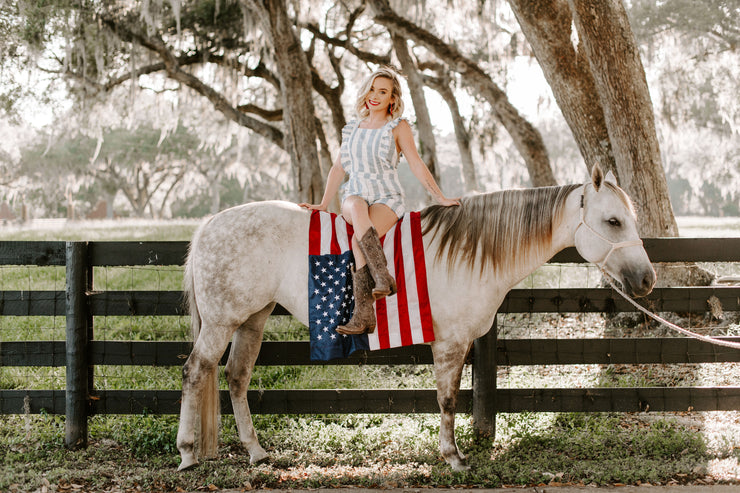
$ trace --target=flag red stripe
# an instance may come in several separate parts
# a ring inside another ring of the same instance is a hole
[[[339,244],[337,236],[337,232],[336,215],[331,214],[331,230],[330,251],[329,253],[333,255],[338,255],[342,253],[341,248]]]
[[[309,239],[309,255],[320,255],[321,241],[321,225],[320,212],[316,210],[313,210],[310,218]]]
[[[345,224],[347,233],[347,237],[350,250],[352,249],[352,239],[354,231],[353,230],[353,226],[349,224],[349,223],[345,221]]]
[[[434,341],[433,323],[429,298],[423,242],[421,232],[420,213],[415,212],[410,214],[414,258],[417,286],[417,290],[419,298],[419,308],[424,341]]]
[[[391,324],[388,318],[388,313],[386,299],[382,297],[382,299],[375,301],[376,317],[376,326],[379,348],[382,349],[387,349],[391,347],[390,336],[390,328]],[[381,246],[384,245],[387,235],[380,238]]]
[[[388,317],[386,302],[385,298],[375,301],[377,326],[376,329],[378,338],[379,348],[384,349],[390,348],[390,341]]]
[[[413,340],[411,335],[410,322],[408,307],[407,290],[403,257],[404,254],[401,239],[400,228],[398,228],[394,237],[394,247],[395,253],[394,258],[396,282],[398,291],[396,295],[399,328],[402,345],[404,346],[413,344]]]

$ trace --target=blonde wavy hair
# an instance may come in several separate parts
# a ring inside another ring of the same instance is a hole
[[[387,67],[381,67],[372,73],[361,85],[355,105],[355,112],[362,118],[366,118],[369,114],[369,110],[366,105],[366,99],[371,89],[374,82],[377,78],[385,78],[391,80],[392,84],[392,102],[388,107],[390,119],[395,119],[400,117],[404,110],[404,104],[402,98],[402,89],[400,81],[400,76],[394,69]]]

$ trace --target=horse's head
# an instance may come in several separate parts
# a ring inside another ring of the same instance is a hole
[[[596,265],[621,282],[626,291],[636,297],[644,296],[650,293],[656,281],[656,275],[638,234],[635,214],[630,200],[623,190],[618,187],[614,176],[610,171],[605,177],[599,166],[594,166],[591,183],[585,184],[582,189],[580,212],[580,221],[575,233],[575,246],[581,256]]]

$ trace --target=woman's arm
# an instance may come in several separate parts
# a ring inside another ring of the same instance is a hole
[[[414,140],[412,131],[410,126],[406,120],[401,120],[393,131],[396,142],[401,151],[405,156],[412,172],[424,187],[439,204],[447,206],[456,205],[460,205],[459,200],[446,198],[442,192],[428,168],[419,155]]]
[[[325,190],[321,203],[317,205],[305,203],[300,203],[299,206],[310,209],[326,211],[332,199],[336,195],[345,175],[345,171],[341,165],[341,156],[337,156],[337,157],[328,174]]]

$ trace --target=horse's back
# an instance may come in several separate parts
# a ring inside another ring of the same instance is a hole
[[[297,282],[307,277],[307,244],[310,213],[293,203],[278,201],[264,201],[237,206],[223,211],[210,218],[198,231],[192,241],[190,259],[199,312],[205,320],[209,317],[224,318],[235,323],[241,323],[244,316],[255,312],[272,302],[280,303],[300,318],[301,296],[305,297],[306,293],[296,293]]]
[[[290,202],[280,201],[263,201],[236,206],[222,211],[210,218],[201,230],[201,236],[218,237],[226,241],[234,241],[247,240],[258,241],[264,239],[273,240],[278,245],[287,245],[290,239],[298,235],[296,228],[304,227],[307,235],[308,227],[308,215],[307,211]]]

